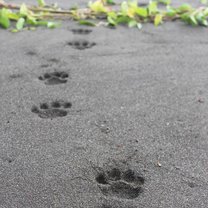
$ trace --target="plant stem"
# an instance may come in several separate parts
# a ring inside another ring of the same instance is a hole
[[[39,7],[31,6],[27,6],[28,9],[34,12],[45,12],[57,14],[71,15],[74,13],[70,10],[58,10]],[[0,8],[4,8],[16,10],[18,10],[22,7],[20,5],[12,4],[7,4],[3,2],[0,1]],[[89,14],[89,10],[85,8],[86,9],[78,9],[77,11],[81,13],[84,13]]]

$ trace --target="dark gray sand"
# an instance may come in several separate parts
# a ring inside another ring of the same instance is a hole
[[[141,31],[122,27],[115,29],[82,27],[85,31],[73,31],[79,27],[73,22],[65,22],[60,29],[50,30],[40,28],[36,31],[30,31],[14,34],[0,29],[0,122],[0,208],[208,208],[208,91],[208,28],[193,28],[181,23],[168,23],[156,28],[151,25],[145,25]],[[60,4],[67,7],[67,1],[61,1]]]

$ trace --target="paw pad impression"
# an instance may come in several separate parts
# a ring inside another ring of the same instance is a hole
[[[54,72],[50,73],[46,73],[38,78],[40,79],[38,80],[45,81],[43,82],[47,85],[53,85],[62,84],[67,82],[69,76],[68,73],[64,72]]]
[[[89,29],[85,29],[82,28],[78,29],[74,29],[70,30],[75,34],[84,35],[86,35],[92,32],[93,31]]]
[[[69,45],[75,49],[82,50],[91,48],[96,45],[96,43],[87,41],[85,40],[81,40],[77,41],[73,41],[68,43],[68,45]]]
[[[130,169],[123,171],[117,168],[112,168],[110,171],[106,171],[102,172],[97,175],[96,180],[101,191],[104,195],[118,197],[118,198],[131,199],[137,198],[142,191],[142,187],[144,183],[144,178],[136,172]]]
[[[31,112],[35,113],[36,114],[41,118],[46,119],[50,119],[54,118],[67,116],[68,112],[68,109],[72,107],[72,106],[71,102],[58,101],[54,101],[49,104],[47,103],[42,103],[38,106],[40,107],[34,106],[32,107]]]

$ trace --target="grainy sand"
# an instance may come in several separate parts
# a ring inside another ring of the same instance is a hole
[[[71,30],[81,27],[71,22],[64,22],[60,29],[51,30],[40,28],[35,31],[30,31],[13,34],[7,31],[0,30],[0,153],[0,208],[183,208],[208,208],[208,113],[208,49],[207,28],[193,28],[181,23],[167,23],[157,28],[146,24],[141,31],[122,27],[114,30],[105,28],[89,28],[88,34],[74,34]],[[60,5],[68,7],[67,1],[60,1]]]

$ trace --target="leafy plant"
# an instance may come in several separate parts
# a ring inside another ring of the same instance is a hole
[[[136,0],[132,0],[124,1],[120,4],[116,4],[113,0],[101,0],[91,1],[86,8],[81,9],[76,7],[66,10],[59,8],[57,4],[47,5],[44,0],[37,0],[37,6],[31,6],[24,4],[19,5],[13,4],[8,4],[1,0],[0,1],[0,27],[7,29],[12,27],[12,31],[16,32],[27,29],[30,30],[38,26],[42,26],[50,28],[55,28],[61,25],[53,21],[55,19],[72,19],[83,25],[94,26],[103,25],[107,25],[115,27],[118,25],[126,25],[129,27],[136,27],[140,29],[142,28],[142,24],[148,23],[152,23],[157,26],[167,21],[180,20],[192,26],[208,26],[207,17],[208,19],[208,11],[207,0],[200,0],[204,5],[203,7],[195,8],[188,4],[183,4],[178,7],[171,6],[171,0],[152,0],[146,5],[140,6]],[[158,7],[158,4],[164,4],[165,8]],[[16,22],[16,24],[11,24],[11,22]],[[12,26],[15,25],[15,28]]]
[[[44,7],[46,4],[44,0],[36,0],[38,1],[38,5],[42,7]]]
[[[10,24],[9,14],[9,10],[4,8],[3,7],[0,11],[0,25],[4,28],[6,29],[9,28]]]

